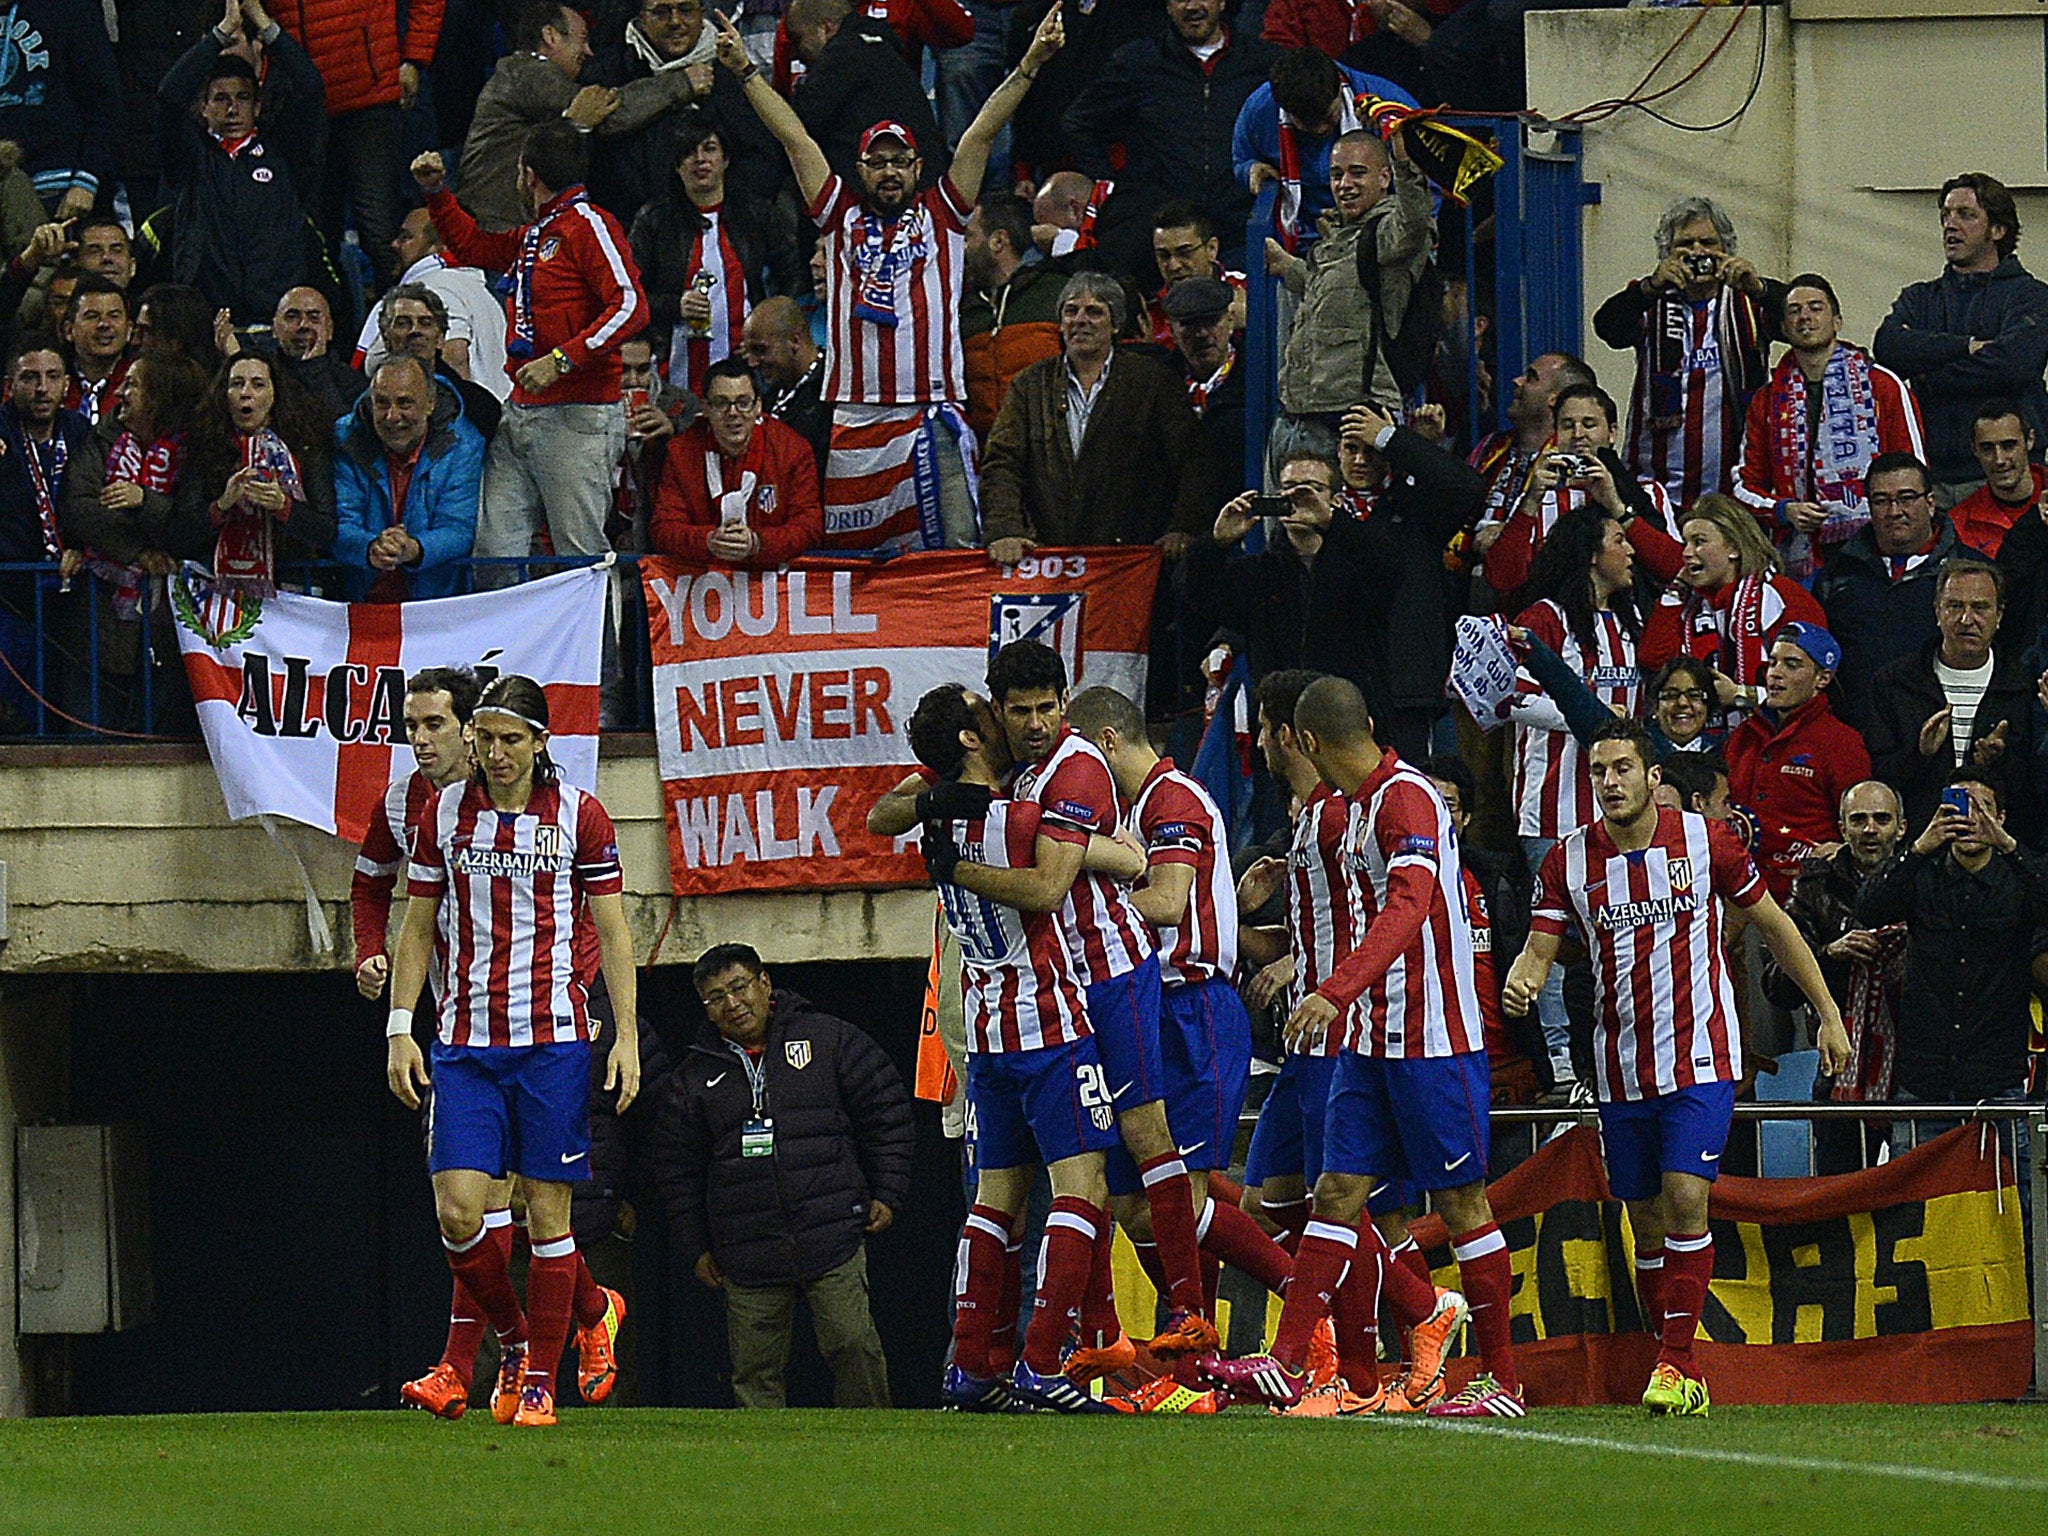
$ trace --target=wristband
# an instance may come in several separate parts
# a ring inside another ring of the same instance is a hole
[[[1033,72],[1025,70],[1020,63],[1016,68],[1015,72],[1022,78],[1028,82],[1035,82],[1037,74]]]
[[[743,86],[760,75],[761,71],[758,65],[750,62],[746,70],[739,73],[737,77],[739,83]]]
[[[561,347],[552,348],[548,355],[553,360],[561,374],[566,375],[573,372],[573,366]]]
[[[387,1039],[394,1039],[402,1036],[411,1037],[414,1012],[411,1008],[392,1008],[388,1014],[386,1033]]]

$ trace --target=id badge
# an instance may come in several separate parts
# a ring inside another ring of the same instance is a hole
[[[774,1154],[774,1134],[772,1117],[748,1120],[743,1127],[741,1137],[741,1154],[743,1158],[768,1157]]]

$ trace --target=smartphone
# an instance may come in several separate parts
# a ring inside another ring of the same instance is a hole
[[[1941,799],[1943,809],[1967,818],[1971,815],[1971,802],[1967,789],[1961,786],[1952,786],[1944,789]]]
[[[1290,514],[1291,504],[1288,498],[1283,496],[1260,495],[1253,498],[1252,515],[1256,518],[1283,518]]]

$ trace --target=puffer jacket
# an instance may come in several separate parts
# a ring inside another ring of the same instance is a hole
[[[744,1054],[706,1024],[669,1077],[656,1112],[650,1146],[651,1176],[666,1206],[673,1259],[685,1275],[708,1250],[728,1280],[747,1287],[814,1280],[848,1261],[860,1247],[872,1200],[900,1210],[909,1186],[915,1132],[909,1097],[893,1064],[874,1041],[851,1024],[820,1012],[794,991],[776,989],[761,1062],[763,1085],[760,1113],[773,1121],[773,1155],[743,1157],[742,1130],[755,1111]]]
[[[1428,183],[1409,162],[1396,162],[1394,188],[1355,225],[1325,219],[1322,236],[1306,254],[1307,271],[1300,307],[1281,368],[1279,383],[1282,408],[1292,415],[1338,413],[1369,397],[1387,409],[1399,404],[1400,390],[1381,350],[1380,324],[1396,334],[1402,328],[1410,295],[1428,260],[1432,226]],[[1378,242],[1381,295],[1378,313],[1358,279],[1358,241],[1369,236]],[[1367,347],[1374,347],[1368,388]]]
[[[409,482],[400,520],[422,549],[420,563],[405,571],[407,596],[416,599],[454,595],[460,587],[460,561],[467,559],[473,547],[485,453],[483,433],[466,420],[455,391],[438,380],[429,431]],[[366,561],[370,544],[394,522],[390,473],[382,443],[374,428],[368,393],[338,424],[335,475],[337,518],[334,557],[348,567],[347,588],[350,601],[362,601],[378,577]]]
[[[319,69],[327,91],[327,112],[333,117],[400,100],[399,66],[411,62],[423,72],[433,63],[441,29],[446,0],[407,0],[402,41],[396,0],[381,0],[366,6],[351,0],[281,0],[272,15],[305,49]]]

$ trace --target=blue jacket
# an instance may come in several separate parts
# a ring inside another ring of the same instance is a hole
[[[1240,184],[1248,186],[1251,165],[1257,161],[1279,169],[1280,119],[1270,84],[1262,84],[1249,95],[1235,122],[1232,147],[1235,176]],[[1318,137],[1301,136],[1298,146],[1301,152],[1302,208],[1300,220],[1306,243],[1314,239],[1318,219],[1333,206],[1329,183],[1329,157],[1337,135]],[[1338,68],[1347,88],[1355,95],[1365,93],[1413,107],[1420,105],[1411,94],[1393,81],[1339,64]]]
[[[407,570],[411,599],[451,596],[461,589],[459,562],[472,554],[486,447],[482,434],[464,417],[455,393],[437,380],[435,406],[427,437],[407,491],[402,523],[424,551],[418,564]],[[350,567],[349,594],[352,601],[365,597],[378,574],[366,561],[369,544],[393,523],[390,478],[383,447],[374,430],[369,391],[338,424],[335,469],[338,524],[333,558]]]

